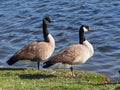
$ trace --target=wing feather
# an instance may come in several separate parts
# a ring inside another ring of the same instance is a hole
[[[80,57],[82,54],[81,50],[82,52],[84,50],[83,46],[79,44],[74,44],[76,45],[71,45],[63,49],[57,53],[57,54],[50,58],[51,61],[56,63],[60,62],[65,63],[72,64],[72,63],[75,59],[76,57]]]

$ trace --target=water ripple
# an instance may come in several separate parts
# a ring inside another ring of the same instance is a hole
[[[37,0],[31,1],[33,0],[9,0],[11,1],[5,0],[1,0],[0,3],[0,40],[1,41],[0,46],[0,66],[3,66],[7,67],[6,61],[18,50],[26,44],[36,40],[43,40],[42,33],[42,20],[44,16],[49,16],[56,21],[47,26],[49,31],[55,38],[56,42],[56,48],[55,52],[59,51],[62,48],[70,44],[74,43],[78,43],[78,32],[81,25],[82,24],[88,24],[93,30],[93,32],[87,33],[86,32],[86,37],[93,45],[95,49],[95,53],[93,57],[86,63],[75,68],[78,68],[76,69],[88,70],[98,72],[107,75],[112,78],[119,78],[118,72],[120,65],[120,44],[119,46],[120,39],[119,34],[120,36],[120,19],[119,21],[120,15],[120,1],[115,0],[115,1],[111,0],[107,1],[108,0],[102,1],[104,0],[92,0],[94,1],[86,0],[87,1],[81,0],[70,0],[72,1],[67,0],[63,1],[59,0],[56,1],[42,0],[41,1]],[[28,62],[24,63],[20,62],[14,65],[15,67],[20,66],[36,67],[34,62]]]

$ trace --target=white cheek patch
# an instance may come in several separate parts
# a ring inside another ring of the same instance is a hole
[[[87,30],[84,26],[83,28],[84,32],[87,32],[88,30],[88,28]]]

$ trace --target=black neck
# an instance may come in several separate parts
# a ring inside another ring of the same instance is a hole
[[[49,34],[47,30],[47,25],[43,19],[43,34],[45,42],[49,42],[48,34]]]
[[[82,28],[80,28],[79,33],[79,43],[82,44],[83,44],[84,40],[85,42],[84,32]]]

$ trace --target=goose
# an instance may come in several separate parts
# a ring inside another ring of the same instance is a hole
[[[79,43],[77,44],[73,44],[66,47],[61,50],[54,55],[55,56],[50,57],[50,58],[49,60],[44,62],[43,64],[43,68],[47,68],[57,63],[69,64],[70,66],[71,73],[72,77],[76,77],[76,76],[73,69],[72,65],[77,65],[85,63],[89,58],[93,56],[94,52],[94,50],[92,44],[87,41],[84,36],[84,32],[90,31],[89,26],[85,25],[82,25],[79,30]]]
[[[42,23],[43,29],[43,34],[44,40],[42,41],[35,41],[26,45],[15,53],[11,58],[7,61],[8,65],[12,65],[18,61],[21,60],[28,60],[32,61],[37,62],[38,70],[39,68],[40,61],[46,60],[47,59],[51,56],[54,51],[55,47],[55,41],[51,34],[49,32],[48,34],[47,25],[49,23],[53,21],[48,17],[45,17],[43,20],[43,25]]]

